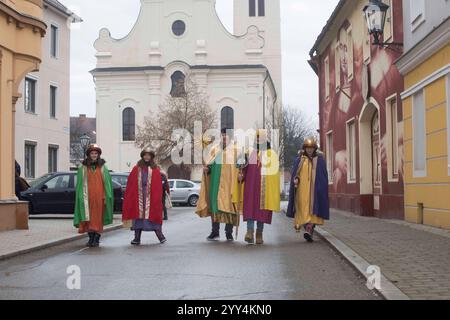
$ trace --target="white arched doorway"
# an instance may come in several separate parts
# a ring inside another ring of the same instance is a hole
[[[360,166],[360,194],[373,196],[373,209],[373,214],[377,215],[377,213],[380,209],[380,196],[382,193],[382,178],[381,147],[380,124],[380,108],[377,102],[372,97],[364,106],[359,117],[359,144]]]

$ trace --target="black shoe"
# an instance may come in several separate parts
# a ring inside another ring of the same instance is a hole
[[[155,232],[161,244],[165,243],[167,241],[161,230]]]
[[[207,238],[208,241],[219,241],[220,239],[220,235],[218,233],[214,232],[212,232]]]
[[[232,242],[230,241],[234,241],[234,237],[233,237],[232,233],[226,233],[226,235],[227,241]]]
[[[304,237],[307,242],[311,243],[315,240],[313,240],[314,226],[311,224],[309,224],[305,226],[306,232],[304,233]]]
[[[141,243],[141,233],[142,231],[135,230],[135,237],[133,241],[132,239],[131,245],[139,246]]]
[[[99,247],[100,243],[100,241],[101,235],[97,233],[94,233],[94,239],[92,247]]]
[[[93,247],[94,241],[94,236],[95,234],[91,232],[88,233],[89,237],[89,240],[86,245],[88,247]]]

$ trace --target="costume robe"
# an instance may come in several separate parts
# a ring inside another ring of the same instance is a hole
[[[195,213],[201,217],[212,217],[213,222],[232,224],[238,227],[240,218],[239,211],[239,205],[241,197],[241,188],[238,183],[238,170],[236,166],[237,150],[232,146],[223,151],[218,147],[214,148],[211,154],[210,161],[208,161],[209,174],[203,174],[200,195]]]
[[[124,223],[124,227],[129,227],[133,220],[135,223],[132,228],[143,229],[146,231],[156,231],[155,225],[160,226],[163,224],[163,204],[162,200],[163,196],[162,179],[159,167],[153,169],[149,167],[136,165],[133,169],[129,176],[123,204],[122,219]],[[146,225],[153,226],[153,230],[149,230]]]
[[[330,215],[329,208],[328,181],[328,175],[326,167],[326,163],[321,153],[318,153],[311,161],[302,151],[299,156],[295,161],[292,173],[289,198],[289,202],[287,212],[287,216],[296,219],[296,223],[310,223],[323,224],[323,220],[329,220]],[[299,186],[296,190],[294,183],[296,177],[300,180]]]
[[[261,151],[255,150],[249,155],[248,164],[243,170],[244,180],[243,213],[244,221],[253,220],[267,224],[271,224],[273,211],[280,212],[280,183],[279,160],[277,153],[272,150],[267,150]]]
[[[112,224],[113,220],[114,200],[112,180],[106,165],[96,166],[88,166],[84,165],[79,168],[77,175],[76,196],[74,218],[74,226],[78,228],[80,233],[91,232],[102,233],[104,225]]]

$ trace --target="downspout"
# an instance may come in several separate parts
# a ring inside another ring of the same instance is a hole
[[[265,117],[266,107],[266,101],[265,86],[266,82],[269,77],[269,73],[270,72],[266,71],[266,76],[263,82],[263,129],[266,129],[265,125],[265,121],[266,115]]]

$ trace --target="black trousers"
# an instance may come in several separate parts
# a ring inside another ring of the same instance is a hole
[[[218,222],[212,222],[212,231],[217,234],[221,233],[220,232],[220,223]],[[225,232],[228,233],[233,233],[233,224],[226,224],[225,228]]]

